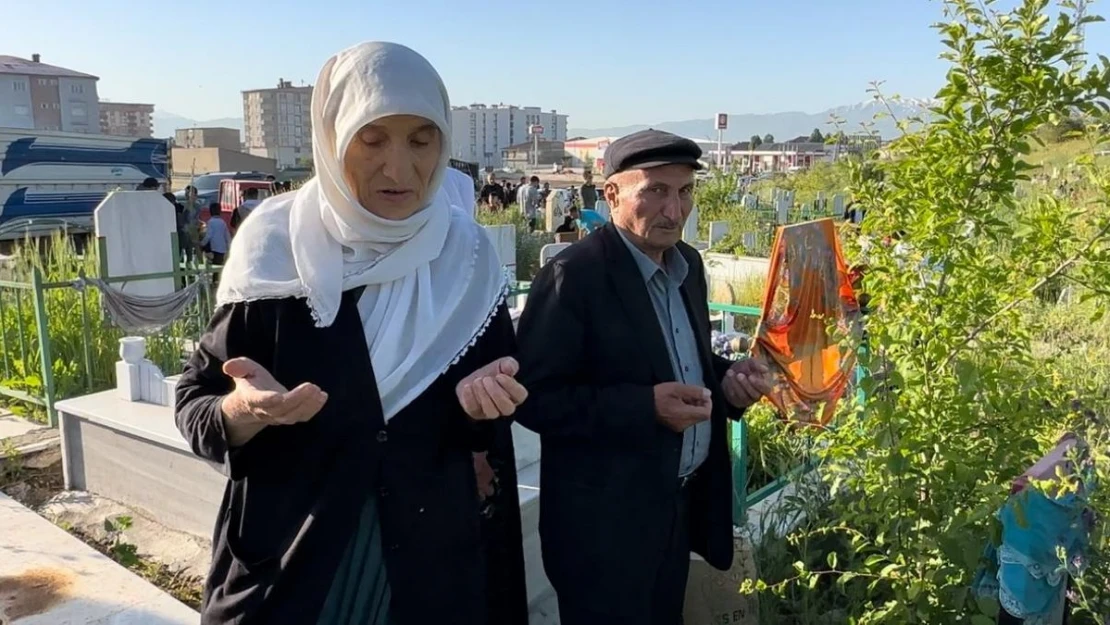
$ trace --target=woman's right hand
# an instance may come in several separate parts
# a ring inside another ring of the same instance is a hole
[[[313,383],[303,383],[290,391],[276,381],[266,369],[249,358],[234,358],[224,363],[223,372],[234,380],[235,389],[223,398],[221,405],[228,429],[229,442],[234,446],[242,445],[265,427],[272,425],[289,425],[310,420],[322,409],[328,398],[327,394]]]

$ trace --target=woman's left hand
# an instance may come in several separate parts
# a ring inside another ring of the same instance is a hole
[[[478,420],[487,420],[512,415],[517,407],[527,399],[528,392],[514,377],[519,370],[519,365],[513,357],[504,357],[490,363],[460,381],[456,388],[456,394],[462,407],[469,417]]]

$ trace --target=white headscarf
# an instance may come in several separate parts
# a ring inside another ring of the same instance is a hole
[[[441,187],[441,192],[445,193],[451,205],[459,206],[472,215],[476,213],[477,205],[474,188],[474,181],[469,175],[452,167],[447,167],[445,179]]]
[[[471,207],[455,207],[440,187],[447,169],[451,144],[450,105],[444,84],[435,69],[415,51],[397,44],[373,42],[356,45],[333,56],[322,68],[312,98],[313,151],[316,176],[296,192],[268,199],[246,219],[234,238],[216,295],[219,304],[269,298],[304,297],[319,328],[334,323],[345,291],[365,285],[359,307],[386,420],[418,396],[472,345],[490,321],[508,286],[497,255],[483,229],[474,222]],[[342,159],[350,142],[364,126],[389,115],[415,115],[434,122],[441,131],[443,152],[429,188],[429,204],[405,220],[387,220],[364,209],[349,188],[343,174]]]

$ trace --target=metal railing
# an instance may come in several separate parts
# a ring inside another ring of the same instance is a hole
[[[0,280],[0,348],[2,352],[0,394],[42,411],[51,426],[56,426],[55,403],[61,399],[109,389],[115,385],[114,374],[115,363],[119,358],[119,340],[127,333],[109,323],[99,290],[85,278],[93,275],[106,285],[116,287],[153,280],[172,280],[178,289],[199,281],[197,296],[183,315],[161,332],[148,336],[147,357],[168,373],[179,369],[184,358],[203,332],[213,309],[212,276],[220,271],[217,267],[179,263],[173,271],[109,277],[104,242],[99,239],[96,256],[73,256],[47,267],[37,259],[22,261],[30,266],[7,270],[15,279]],[[177,235],[172,235],[172,251],[177,258]],[[22,411],[25,407],[17,403],[10,406],[14,411]],[[31,250],[28,256],[35,256],[39,250]]]

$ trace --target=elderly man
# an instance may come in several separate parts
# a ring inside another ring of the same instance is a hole
[[[722,571],[732,562],[731,474],[726,435],[727,418],[740,418],[744,409],[770,390],[766,369],[753,361],[732,362],[712,354],[705,271],[699,254],[679,238],[693,204],[694,173],[702,150],[692,141],[650,129],[615,141],[606,152],[604,196],[612,210],[612,222],[558,255],[536,276],[519,326],[520,372],[531,397],[518,413],[519,422],[541,435],[543,448],[540,531],[546,572],[558,594],[562,625],[638,624],[677,625],[681,620],[691,550]]]

